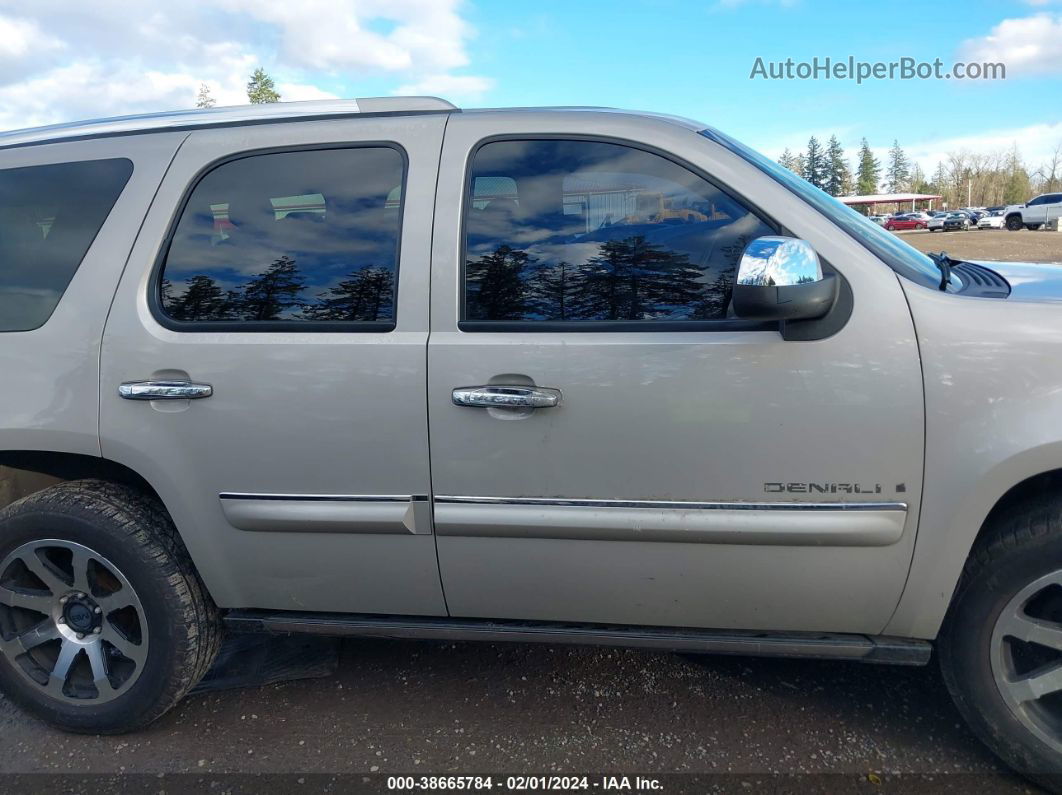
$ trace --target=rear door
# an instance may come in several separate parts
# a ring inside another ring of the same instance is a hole
[[[920,487],[923,438],[921,375],[912,322],[895,273],[770,179],[684,126],[615,113],[513,113],[455,115],[447,128],[436,209],[428,394],[437,545],[451,615],[633,624],[781,630],[880,631],[896,605],[911,558]],[[847,280],[853,298],[844,322],[808,341],[783,340],[777,328],[738,321],[728,309],[737,260],[750,239],[780,232],[805,238]],[[508,408],[506,402],[530,394],[538,408]]]
[[[445,115],[422,115],[260,125],[193,132],[178,154],[152,206],[119,287],[105,333],[101,375],[101,441],[103,454],[141,473],[161,494],[214,597],[221,606],[368,613],[445,614],[431,531],[425,397],[429,242],[433,194]]]

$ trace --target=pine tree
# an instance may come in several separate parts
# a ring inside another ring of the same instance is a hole
[[[475,260],[469,260],[466,269],[466,281],[475,288],[468,291],[466,308],[469,320],[510,320],[523,319],[532,306],[530,292],[526,280],[525,271],[531,263],[528,253],[502,244],[492,254],[486,254]]]
[[[846,193],[850,184],[850,172],[844,154],[843,148],[835,135],[831,135],[826,151],[827,169],[824,190],[832,196],[840,196]]]
[[[337,285],[322,294],[319,303],[307,309],[305,314],[313,320],[330,321],[373,321],[390,319],[393,314],[393,276],[390,270],[379,267],[369,266],[351,274]]]
[[[798,157],[791,152],[789,148],[786,148],[778,160],[778,163],[789,170],[799,174],[800,173],[797,169],[798,165]]]
[[[259,66],[253,72],[250,80],[247,84],[247,95],[251,104],[263,104],[279,102],[281,98],[279,93],[275,89],[274,80]]]
[[[807,150],[804,159],[802,177],[816,187],[823,188],[826,180],[828,165],[826,156],[816,137],[812,136],[809,140]]]
[[[875,195],[878,190],[878,180],[880,173],[880,163],[873,155],[866,139],[863,137],[858,156],[858,163],[855,188],[858,195]]]
[[[910,163],[906,155],[895,139],[893,146],[889,151],[888,160],[888,165],[886,169],[886,179],[889,192],[894,193],[904,192],[909,188],[910,174]]]
[[[237,302],[239,312],[241,319],[255,321],[267,321],[281,319],[284,314],[302,305],[298,297],[305,285],[294,260],[290,257],[285,255],[274,261],[266,271],[253,279],[241,288]]]
[[[215,107],[216,101],[211,95],[209,86],[205,83],[201,83],[197,97],[196,104],[196,108],[210,108]]]

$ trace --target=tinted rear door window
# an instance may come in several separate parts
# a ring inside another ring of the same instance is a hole
[[[28,331],[42,326],[50,317],[132,173],[133,165],[128,159],[108,159],[35,166],[0,170],[0,331]]]
[[[404,158],[395,148],[373,147],[300,151],[254,155],[224,163],[206,174],[193,190],[176,229],[163,268],[157,296],[165,319],[183,327],[267,330],[274,328],[323,329],[340,323],[345,330],[387,330],[394,327],[396,285]]]

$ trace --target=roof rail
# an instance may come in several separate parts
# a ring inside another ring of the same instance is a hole
[[[230,125],[277,120],[292,120],[341,117],[358,114],[445,112],[460,110],[456,106],[440,98],[426,97],[383,97],[270,103],[161,112],[65,123],[39,127],[0,132],[0,148],[78,138]]]

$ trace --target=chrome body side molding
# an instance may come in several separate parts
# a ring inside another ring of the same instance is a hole
[[[541,539],[800,546],[889,546],[902,538],[908,506],[898,502],[834,503],[752,503],[595,500],[442,496],[435,499],[435,527],[437,535],[459,537]]]
[[[225,624],[232,631],[280,634],[303,633],[333,636],[460,641],[525,642],[650,649],[678,652],[848,660],[872,663],[923,665],[930,659],[931,646],[927,641],[856,634],[719,630],[452,618],[407,617],[237,610],[227,613]]]
[[[425,495],[356,495],[256,494],[227,492],[219,495],[222,511],[227,521],[237,529],[254,532],[289,532],[424,535],[431,533],[431,510]]]

